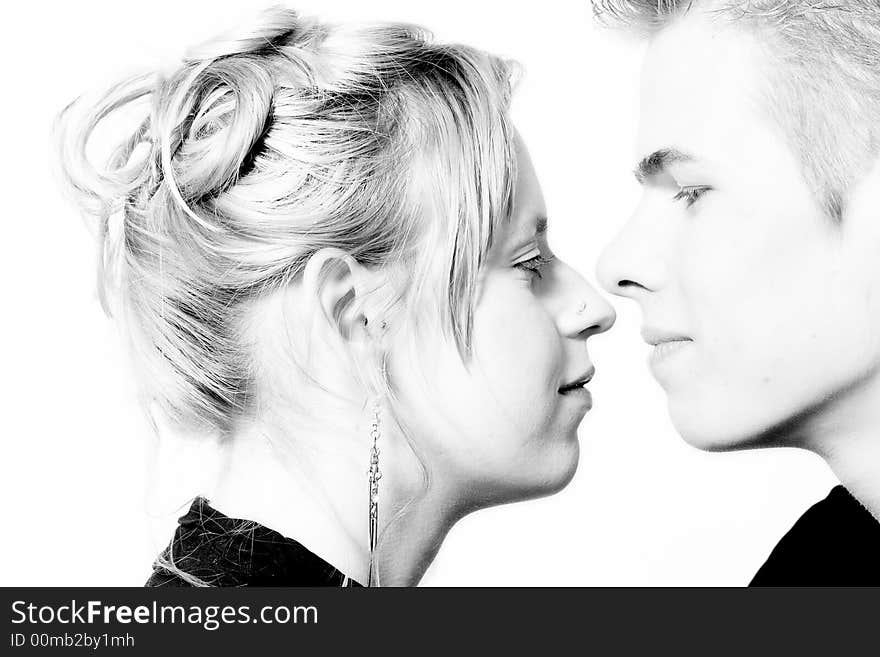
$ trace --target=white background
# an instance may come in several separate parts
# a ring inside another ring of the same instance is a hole
[[[153,442],[137,407],[114,324],[102,314],[94,288],[94,247],[84,224],[60,196],[50,170],[49,130],[54,115],[80,92],[100,87],[140,66],[172,63],[189,45],[233,24],[259,3],[224,0],[124,2],[112,1],[18,3],[6,11],[2,46],[2,180],[3,224],[2,415],[0,585],[140,585],[148,576],[153,557],[170,536],[148,496]],[[435,585],[743,585],[800,513],[833,486],[833,477],[818,457],[791,450],[709,455],[688,447],[675,434],[666,415],[663,395],[645,367],[646,348],[638,337],[639,315],[631,304],[615,299],[619,320],[613,332],[590,342],[599,374],[591,387],[596,405],[581,427],[582,459],[574,483],[555,497],[478,512],[455,527],[422,584]],[[514,102],[514,120],[529,145],[549,205],[553,250],[592,280],[598,252],[635,205],[638,189],[631,176],[640,45],[594,28],[587,0],[518,3],[478,0],[423,2],[380,0],[303,0],[290,5],[326,18],[400,20],[425,24],[442,40],[462,41],[521,61],[526,71]]]

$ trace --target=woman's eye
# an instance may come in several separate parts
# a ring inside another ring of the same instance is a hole
[[[678,193],[673,198],[674,201],[678,201],[685,200],[687,207],[691,207],[698,200],[708,191],[710,191],[712,188],[708,186],[687,186],[685,187],[681,187]]]
[[[514,267],[527,272],[531,276],[535,276],[538,278],[542,278],[542,271],[548,264],[552,262],[552,257],[549,258],[539,255],[532,258],[514,264]]]

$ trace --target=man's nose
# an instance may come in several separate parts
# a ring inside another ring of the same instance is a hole
[[[597,266],[597,278],[603,289],[612,294],[625,297],[636,298],[647,292],[656,291],[663,286],[667,277],[667,268],[662,251],[665,238],[656,231],[646,230],[641,217],[634,216],[602,251]]]

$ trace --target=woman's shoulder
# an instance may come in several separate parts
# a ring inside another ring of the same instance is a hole
[[[296,541],[253,521],[228,517],[211,506],[208,500],[201,496],[195,498],[186,514],[179,518],[177,528],[169,544],[158,556],[153,566],[154,570],[144,586],[155,587],[219,586],[224,587],[257,586],[332,586],[357,585],[338,570]]]

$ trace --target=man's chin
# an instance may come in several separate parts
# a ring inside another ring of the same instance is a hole
[[[753,418],[743,413],[732,414],[721,412],[710,414],[704,411],[697,413],[692,409],[701,408],[695,404],[688,407],[677,407],[670,403],[669,411],[673,426],[684,441],[693,447],[708,452],[724,452],[779,447],[802,447],[804,443],[803,435],[805,423],[810,417],[808,413],[781,415],[785,419],[780,420],[775,416],[754,414]]]
[[[746,441],[723,438],[702,434],[687,433],[679,431],[680,435],[686,443],[693,447],[702,451],[711,452],[725,452],[736,451],[750,448],[752,446]]]
[[[735,426],[733,422],[724,422],[720,417],[712,418],[685,413],[674,413],[670,410],[672,424],[682,439],[692,447],[709,452],[723,452],[743,450],[766,446],[760,436],[761,432],[750,431],[742,427]]]

